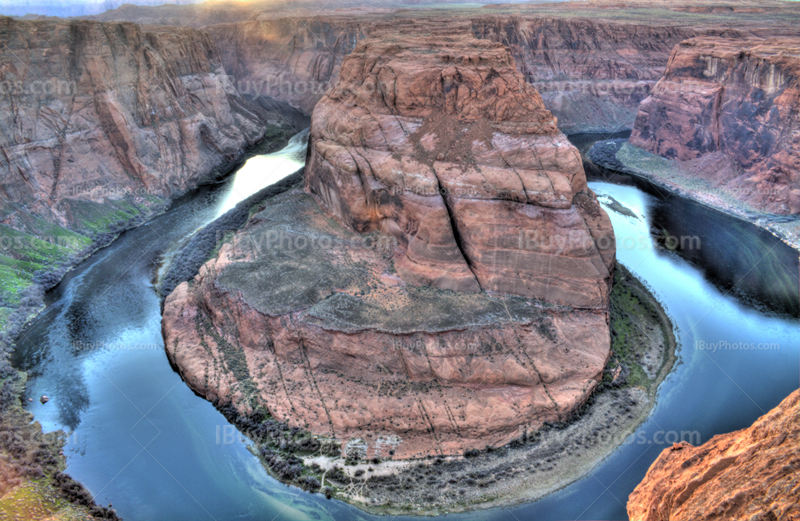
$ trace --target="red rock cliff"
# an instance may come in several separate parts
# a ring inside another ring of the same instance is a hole
[[[703,445],[696,447],[684,442],[664,450],[648,471],[643,481],[630,496],[627,506],[630,521],[695,521],[707,519],[723,519],[727,521],[770,521],[800,519],[800,483],[797,478],[800,467],[800,391],[795,391],[778,406],[760,418],[750,427],[733,433],[716,436]]]
[[[800,38],[762,38],[694,38],[681,43],[673,51],[665,74],[639,109],[630,143],[670,159],[690,160],[715,154],[731,161],[736,169],[735,175],[721,178],[718,167],[713,162],[701,173],[710,183],[726,185],[755,207],[777,213],[800,213],[800,135],[797,115],[800,90]]]
[[[611,224],[588,188],[579,154],[560,131],[535,89],[517,71],[513,56],[503,45],[473,38],[451,23],[429,27],[410,23],[404,31],[375,28],[373,38],[362,41],[344,61],[338,85],[319,102],[313,115],[305,186],[345,225],[360,233],[379,230],[396,238],[403,251],[395,263],[405,283],[465,291],[485,290],[520,295],[578,307],[605,309],[608,303],[609,279],[615,261]]]

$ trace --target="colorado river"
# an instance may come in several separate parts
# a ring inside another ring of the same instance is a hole
[[[154,282],[163,259],[194,232],[249,195],[297,170],[305,156],[304,141],[298,136],[282,152],[250,159],[227,184],[199,189],[175,203],[169,212],[124,235],[80,265],[48,294],[48,309],[20,336],[13,364],[29,373],[28,396],[49,395],[50,403],[31,402],[28,408],[47,431],[62,429],[69,433],[65,450],[70,475],[84,483],[102,505],[109,503],[128,521],[150,520],[375,519],[351,506],[280,484],[269,476],[220,413],[208,402],[192,393],[168,363],[161,335],[161,317]],[[654,412],[635,434],[585,478],[540,501],[510,510],[490,510],[448,518],[513,520],[626,519],[626,498],[664,447],[681,438],[694,443],[707,441],[712,435],[746,427],[798,387],[798,254],[764,232],[701,206],[618,180],[590,182],[611,217],[618,241],[618,261],[647,283],[671,316],[680,342],[678,365],[662,385]],[[679,251],[656,247],[653,233],[696,241]]]

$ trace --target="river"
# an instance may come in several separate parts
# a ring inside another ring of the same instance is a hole
[[[29,397],[47,394],[52,400],[43,406],[36,399],[27,406],[46,431],[66,430],[67,471],[90,490],[99,504],[111,504],[125,520],[325,520],[380,519],[345,504],[284,485],[269,477],[239,436],[231,444],[229,422],[208,402],[192,393],[172,368],[164,352],[156,281],[171,253],[201,227],[251,193],[299,169],[306,155],[303,136],[296,136],[284,151],[251,159],[226,183],[200,189],[177,201],[167,213],[125,234],[73,270],[47,296],[48,309],[21,334],[12,362],[29,373]],[[654,412],[632,437],[583,479],[533,504],[451,516],[447,519],[525,520],[552,521],[568,519],[625,520],[625,500],[661,450],[679,438],[695,443],[747,426],[799,386],[798,254],[760,229],[631,179],[595,172],[590,184],[611,217],[618,241],[618,260],[646,282],[672,318],[680,344],[678,364],[660,388]],[[656,237],[689,238],[682,248],[659,248]],[[581,136],[586,143],[598,137]]]

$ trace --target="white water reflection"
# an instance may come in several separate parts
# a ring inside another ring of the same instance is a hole
[[[305,130],[291,138],[287,146],[280,151],[272,154],[255,156],[248,160],[236,173],[227,194],[223,197],[217,212],[217,218],[234,207],[238,203],[260,190],[277,182],[298,170],[305,164],[305,160],[309,131]]]

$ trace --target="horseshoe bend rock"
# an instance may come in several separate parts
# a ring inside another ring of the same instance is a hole
[[[358,232],[381,231],[396,238],[401,248],[394,264],[405,283],[465,291],[483,290],[514,294],[582,308],[606,308],[610,275],[614,262],[613,232],[609,221],[588,189],[579,153],[557,129],[555,118],[546,110],[537,91],[518,72],[508,47],[474,38],[456,24],[424,26],[412,23],[400,28],[374,30],[377,37],[362,41],[343,63],[338,84],[318,103],[313,115],[305,188],[344,225]]]
[[[797,470],[800,466],[800,455],[796,452],[800,438],[800,391],[795,391],[779,405],[760,418],[750,427],[731,433],[719,435],[696,448],[684,441],[664,450],[648,471],[644,479],[631,494],[627,506],[629,517],[633,521],[724,519],[734,521],[797,519],[800,514],[800,486],[797,479]]]
[[[599,381],[609,355],[608,284],[614,265],[613,230],[587,186],[579,155],[558,130],[535,90],[524,82],[505,46],[429,26],[400,26],[363,41],[343,63],[340,83],[318,105],[313,118],[305,185],[258,204],[247,224],[229,239],[191,282],[180,285],[166,300],[163,327],[167,352],[191,388],[216,403],[233,405],[243,414],[265,409],[276,419],[340,441],[343,452],[404,459],[502,445],[550,421],[563,420],[586,400]],[[597,249],[602,240],[610,241],[610,249]]]

